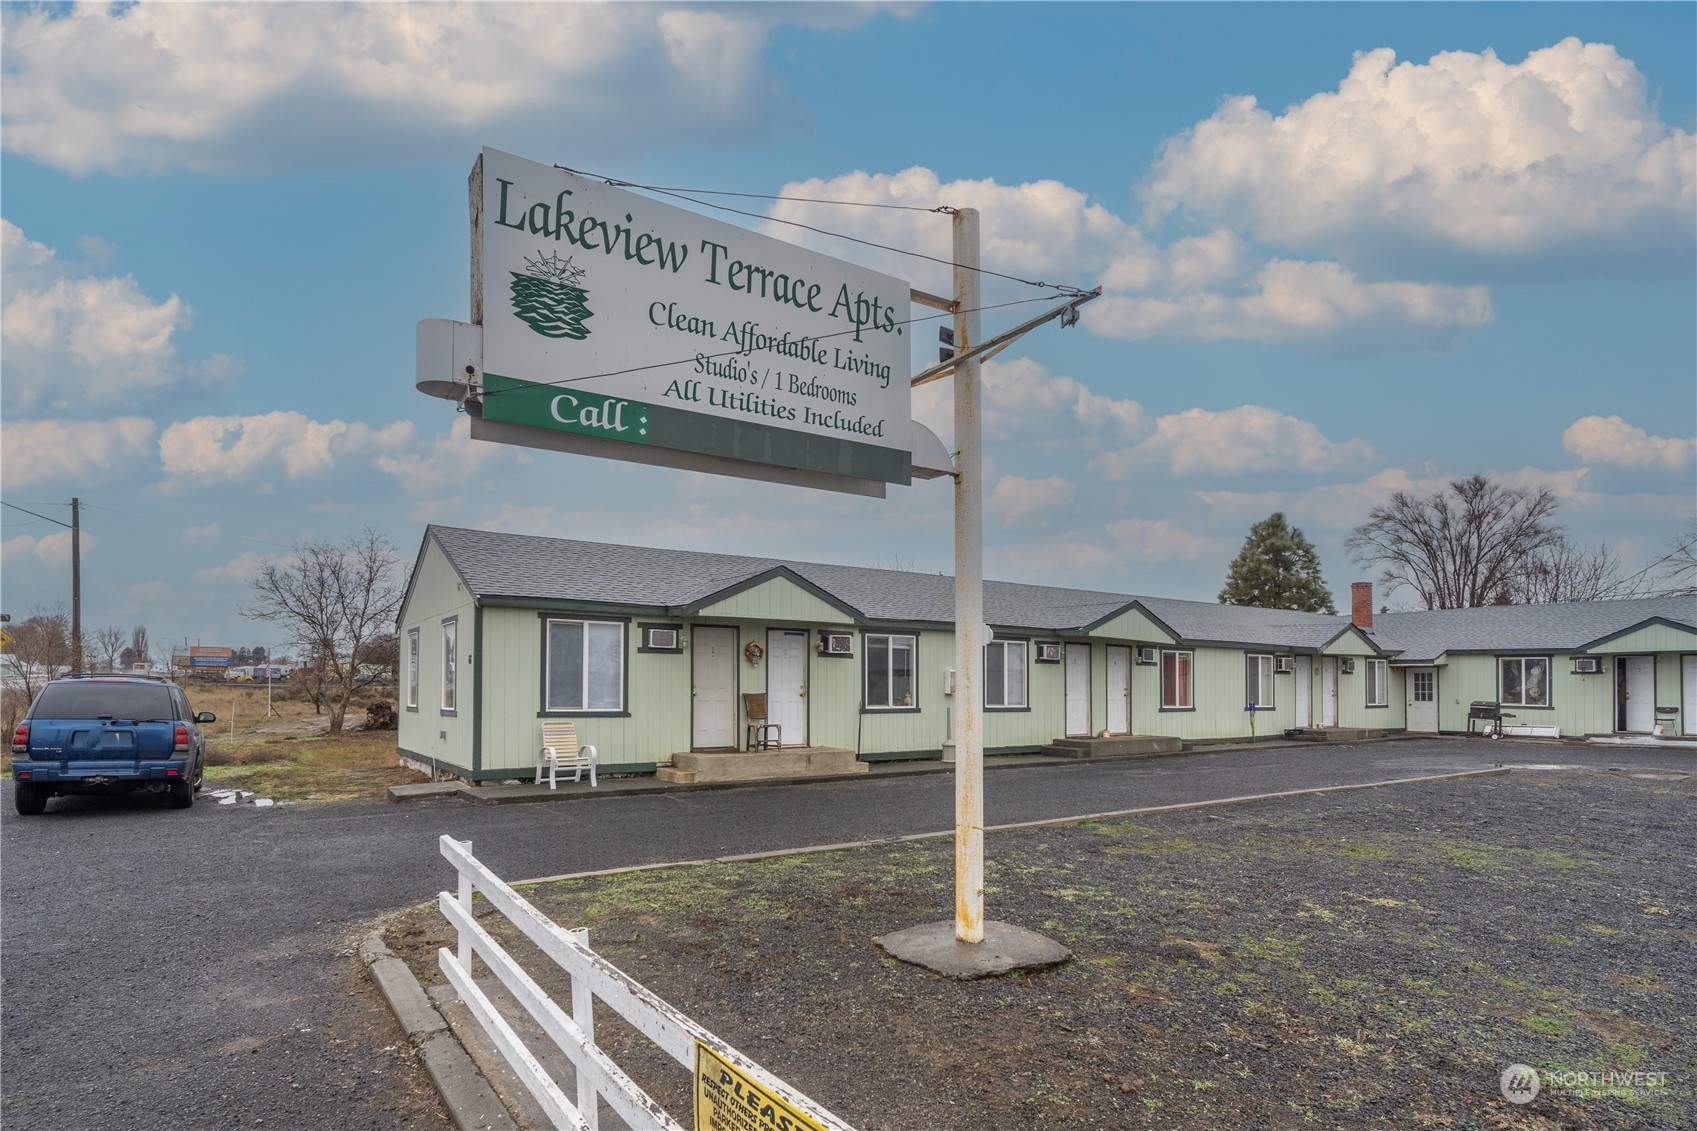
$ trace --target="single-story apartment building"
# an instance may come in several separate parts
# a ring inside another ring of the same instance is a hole
[[[654,772],[682,753],[747,749],[746,693],[760,693],[785,745],[851,751],[859,761],[940,758],[954,730],[953,579],[943,575],[507,534],[432,525],[426,530],[399,615],[402,666],[399,750],[406,762],[476,781],[527,776],[533,767],[541,719],[574,718],[582,741],[598,746],[602,773]],[[1321,615],[987,580],[984,612],[995,634],[984,656],[985,748],[991,754],[1035,751],[1066,737],[1149,735],[1199,742],[1239,740],[1313,727],[1465,731],[1468,702],[1488,698],[1543,712],[1566,733],[1651,729],[1657,719],[1690,729],[1697,673],[1697,601],[1674,599],[1373,616],[1370,585],[1357,585],[1351,616]],[[1612,680],[1615,671],[1654,709],[1647,725],[1640,705],[1618,712]]]

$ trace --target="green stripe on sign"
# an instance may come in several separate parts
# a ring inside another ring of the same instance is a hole
[[[651,444],[652,406],[639,401],[609,397],[590,391],[522,381],[486,372],[484,378],[483,417],[488,420],[537,427],[641,444]]]
[[[484,379],[483,419],[576,433],[682,451],[902,485],[911,484],[911,454],[906,448],[886,447],[636,401],[613,398],[573,388],[532,383],[485,372]]]

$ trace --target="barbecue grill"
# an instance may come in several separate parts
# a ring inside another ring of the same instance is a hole
[[[1494,740],[1503,736],[1502,720],[1506,718],[1515,718],[1514,714],[1504,711],[1501,704],[1493,701],[1473,701],[1470,706],[1468,714],[1468,734],[1485,734]],[[1489,724],[1481,730],[1476,730],[1475,723],[1482,721]]]

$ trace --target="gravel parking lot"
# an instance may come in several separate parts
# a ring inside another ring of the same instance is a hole
[[[527,890],[560,924],[589,927],[598,949],[664,997],[864,1131],[992,1128],[1451,1127],[1689,1128],[1697,1125],[1693,1054],[1697,1050],[1696,775],[1567,770],[1411,786],[990,836],[989,915],[1047,932],[1076,951],[1065,967],[959,985],[893,960],[871,945],[872,937],[950,912],[953,846],[935,841],[555,883]],[[599,1017],[601,1038],[673,1112],[688,1113],[687,1076]],[[426,981],[438,981],[433,948],[448,941],[433,910],[401,920],[389,937]],[[1523,1107],[1504,1100],[1498,1077],[1517,1061],[1545,1073],[1543,1094]],[[1640,1074],[1635,1085],[1595,1096],[1557,1082],[1595,1073]]]

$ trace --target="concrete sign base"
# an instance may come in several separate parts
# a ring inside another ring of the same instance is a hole
[[[955,938],[955,921],[951,920],[919,925],[876,938],[874,942],[893,957],[958,980],[969,980],[1002,974],[1017,969],[1038,969],[1063,963],[1071,957],[1070,949],[1030,930],[999,921],[985,920],[984,941],[978,944],[962,943]]]

